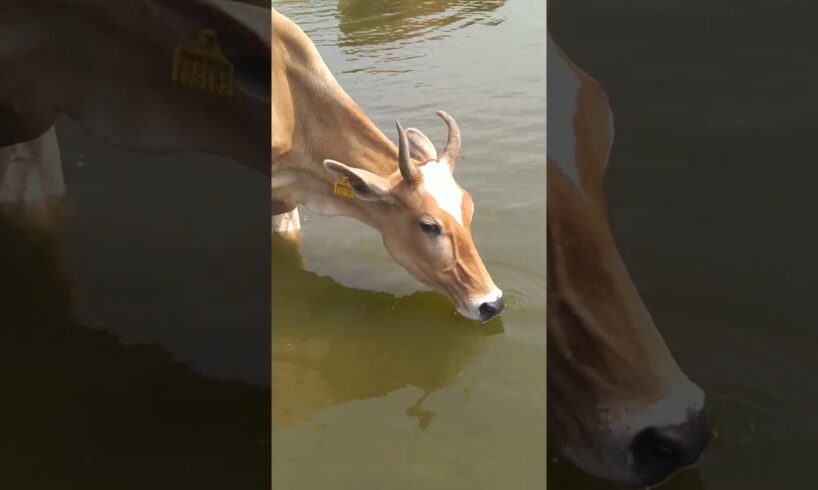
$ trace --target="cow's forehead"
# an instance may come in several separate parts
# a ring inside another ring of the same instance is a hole
[[[422,175],[424,188],[435,201],[438,207],[445,212],[450,215],[461,225],[463,225],[463,216],[462,205],[464,197],[464,192],[455,181],[449,164],[445,161],[440,161],[432,160],[420,166],[419,169]]]

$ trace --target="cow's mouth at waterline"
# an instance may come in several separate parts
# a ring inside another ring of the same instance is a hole
[[[484,323],[489,321],[500,315],[505,307],[505,302],[502,290],[497,289],[475,301],[470,302],[467,306],[456,306],[457,313],[467,319]]]

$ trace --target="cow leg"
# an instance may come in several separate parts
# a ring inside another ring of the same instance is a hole
[[[273,215],[272,221],[273,227],[273,231],[281,236],[295,240],[299,240],[301,233],[301,228],[299,215],[297,207],[288,212]]]
[[[274,202],[272,208],[273,213],[272,222],[273,235],[272,239],[274,247],[289,257],[302,267],[307,265],[301,249],[301,229],[300,220],[297,208]]]
[[[436,417],[436,412],[430,410],[424,409],[421,405],[434,390],[432,391],[426,391],[412,406],[407,409],[406,414],[409,417],[416,417],[418,420],[418,425],[421,430],[425,430],[432,422]]]
[[[56,129],[52,126],[41,135],[33,139],[0,148],[0,206],[4,214],[26,219],[37,225],[47,225],[53,221],[63,202],[65,194],[65,186]]]
[[[2,317],[22,320],[41,319],[72,319],[74,310],[70,262],[68,255],[65,215],[62,211],[65,195],[65,188],[57,136],[54,128],[50,127],[44,133],[31,139],[0,148],[0,251],[0,310]],[[29,298],[20,303],[19,298]]]

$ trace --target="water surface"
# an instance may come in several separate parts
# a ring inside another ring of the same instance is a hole
[[[279,242],[273,249],[273,487],[296,490],[329,488],[450,489],[543,488],[545,484],[545,36],[545,3],[535,0],[484,1],[275,1],[274,6],[305,29],[342,86],[393,141],[396,118],[406,127],[417,127],[442,148],[447,128],[433,112],[444,109],[458,120],[463,133],[463,159],[459,161],[455,177],[473,196],[477,207],[473,227],[477,246],[495,282],[505,291],[507,307],[502,317],[482,326],[459,318],[446,297],[427,291],[390,259],[376,232],[352,220],[303,214],[305,271]]]

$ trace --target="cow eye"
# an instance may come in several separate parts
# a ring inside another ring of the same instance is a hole
[[[440,226],[436,223],[428,221],[420,221],[419,225],[422,231],[427,234],[432,236],[436,236],[440,234],[441,230]]]

